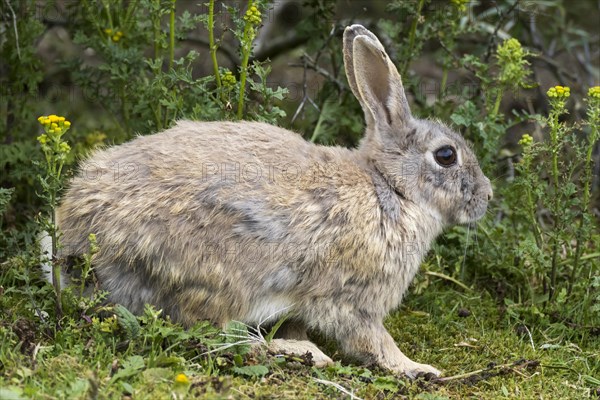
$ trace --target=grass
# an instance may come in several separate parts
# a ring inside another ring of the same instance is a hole
[[[540,324],[523,325],[504,307],[499,307],[493,298],[484,293],[466,295],[440,279],[430,285],[422,295],[410,295],[404,305],[387,319],[386,325],[405,353],[416,361],[429,363],[443,370],[446,378],[441,381],[411,380],[393,376],[384,371],[338,361],[335,366],[322,369],[311,367],[305,357],[278,357],[240,347],[213,354],[206,354],[209,349],[226,341],[216,329],[205,323],[200,323],[188,331],[157,317],[157,313],[149,310],[138,321],[142,327],[140,335],[130,340],[126,339],[114,319],[68,320],[52,339],[48,336],[51,329],[32,317],[25,318],[14,313],[20,307],[27,316],[27,302],[17,294],[5,293],[3,303],[12,307],[0,324],[0,389],[0,398],[129,398],[142,399],[173,398],[255,398],[306,399],[351,398],[350,393],[362,399],[416,398],[421,399],[455,399],[506,398],[547,399],[590,398],[598,395],[600,370],[600,339],[596,333],[583,328],[575,329],[540,318]],[[332,344],[325,341],[324,346],[334,353],[334,359],[341,360]]]

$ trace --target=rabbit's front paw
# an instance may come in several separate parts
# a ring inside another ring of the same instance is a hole
[[[276,339],[273,339],[268,345],[269,352],[273,354],[293,354],[301,356],[305,355],[308,353],[310,354],[312,363],[317,367],[323,367],[334,364],[333,363],[332,359],[326,355],[313,343],[307,340]]]
[[[411,362],[398,368],[394,368],[395,372],[402,373],[411,379],[415,379],[422,376],[428,378],[435,377],[439,377],[442,373],[437,369],[430,365],[413,362]]]

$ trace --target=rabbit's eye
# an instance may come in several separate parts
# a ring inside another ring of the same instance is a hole
[[[454,148],[450,146],[444,146],[434,152],[436,162],[440,165],[444,167],[450,167],[456,163],[456,152]]]

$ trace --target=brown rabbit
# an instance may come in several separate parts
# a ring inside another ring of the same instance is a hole
[[[381,321],[398,306],[432,241],[450,224],[474,222],[483,216],[493,190],[463,138],[441,123],[412,117],[399,74],[378,39],[361,25],[352,25],[344,31],[344,61],[350,87],[364,109],[367,129],[358,149],[319,146],[306,142],[297,134],[268,124],[253,122],[205,122],[179,121],[173,128],[94,153],[71,184],[58,211],[59,225],[64,235],[65,253],[80,254],[86,251],[88,233],[95,233],[101,250],[93,260],[101,287],[110,292],[110,300],[122,304],[134,312],[141,312],[145,303],[152,304],[186,326],[204,318],[221,325],[235,319],[252,325],[268,319],[272,322],[286,312],[294,322],[284,329],[285,336],[303,341],[277,341],[279,349],[308,348],[322,365],[331,360],[305,338],[306,327],[336,338],[345,353],[413,378],[420,373],[441,374],[436,368],[412,361],[401,352]]]

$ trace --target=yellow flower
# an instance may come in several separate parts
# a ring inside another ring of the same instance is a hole
[[[236,83],[236,79],[232,72],[228,70],[223,74],[221,78],[222,82],[225,87],[233,87]]]
[[[40,142],[39,143],[43,145],[47,143],[48,139],[48,136],[46,134],[42,134],[36,139]]]
[[[243,18],[243,19],[251,24],[256,25],[260,24],[261,20],[261,14],[257,7],[255,6],[251,6],[246,12]]]
[[[570,88],[568,87],[564,87],[559,85],[549,89],[547,92],[547,96],[551,98],[556,98],[565,99],[569,97],[570,95]]]
[[[112,39],[114,42],[118,42],[120,40],[120,36],[118,35],[114,35],[113,34]]]
[[[68,128],[69,127],[71,126],[71,122],[69,121],[65,121],[64,124],[64,126]]]
[[[588,95],[590,98],[599,99],[600,99],[600,86],[596,86],[589,88]]]
[[[456,6],[459,11],[465,11],[467,7],[466,8],[466,4],[468,4],[470,0],[451,0],[452,3]]]
[[[104,29],[104,31],[107,35],[111,35],[112,33],[112,29],[108,28]]]
[[[518,144],[522,145],[524,147],[531,145],[533,142],[533,137],[528,134],[524,134],[520,140],[519,140]]]
[[[68,154],[71,149],[67,142],[63,142],[61,143],[60,144],[60,150],[61,152],[66,154],[67,152]]]
[[[176,383],[186,385],[190,383],[189,379],[188,378],[185,374],[181,373],[180,373],[174,379]]]

